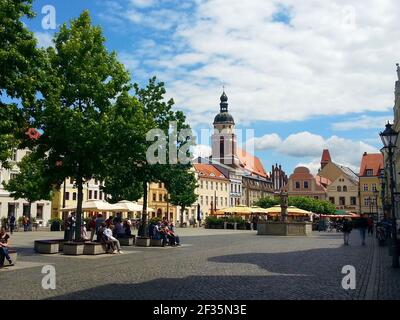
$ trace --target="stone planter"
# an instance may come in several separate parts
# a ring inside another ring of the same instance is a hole
[[[310,236],[312,233],[312,223],[302,222],[263,222],[259,223],[258,222],[257,235],[265,235],[286,236]]]
[[[135,236],[131,236],[133,237],[119,238],[118,239],[119,241],[121,246],[133,246],[135,243]]]
[[[64,249],[63,251],[64,255],[83,255],[84,251],[85,243],[83,242],[65,242],[64,245]]]
[[[60,242],[56,241],[36,240],[34,243],[34,248],[36,252],[43,254],[52,254],[59,253],[59,243]]]
[[[136,237],[135,240],[135,245],[141,247],[149,247],[150,245],[150,238],[146,237]]]
[[[150,246],[155,247],[161,247],[162,245],[162,239],[151,239],[150,242]]]
[[[65,242],[67,241],[63,239],[51,239],[53,240],[49,240],[47,241],[58,242],[59,244],[59,252],[63,251],[63,247]]]
[[[106,252],[106,247],[100,243],[98,242],[88,242],[84,244],[83,253],[85,255],[94,255],[105,254]]]

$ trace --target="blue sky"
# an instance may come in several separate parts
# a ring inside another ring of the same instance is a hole
[[[398,18],[400,9],[395,0],[376,1],[310,0],[303,1],[287,0],[278,1],[200,0],[183,1],[173,0],[93,0],[49,1],[35,0],[34,7],[37,17],[26,22],[38,37],[40,45],[49,46],[54,30],[42,29],[42,8],[46,5],[54,5],[58,26],[77,16],[85,9],[89,9],[94,24],[102,26],[108,49],[116,51],[120,59],[131,72],[133,81],[144,84],[153,74],[166,83],[168,96],[175,99],[177,109],[184,110],[193,128],[198,132],[203,128],[209,128],[219,108],[219,98],[224,84],[229,98],[229,108],[236,121],[238,129],[254,129],[255,152],[262,160],[268,172],[273,164],[278,162],[290,174],[298,164],[308,165],[315,172],[323,148],[330,148],[333,160],[357,170],[363,151],[376,152],[380,149],[379,132],[387,120],[393,120],[393,92],[396,79],[395,64],[400,58],[399,29]],[[198,151],[207,152],[208,148],[203,146]]]

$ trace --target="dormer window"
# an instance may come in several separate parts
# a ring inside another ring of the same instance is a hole
[[[366,172],[366,176],[373,176],[373,170],[371,169],[367,169]]]

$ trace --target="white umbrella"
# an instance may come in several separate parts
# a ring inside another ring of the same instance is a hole
[[[110,204],[107,202],[99,200],[90,200],[88,201],[84,201],[82,204],[82,210],[85,211],[108,212],[111,211],[123,211],[124,209],[122,206]],[[63,208],[62,207],[61,211],[76,211],[78,207],[74,206]]]
[[[143,206],[139,204],[130,201],[124,200],[121,201],[116,204],[117,205],[123,208],[123,211],[130,212],[140,212],[143,210]]]

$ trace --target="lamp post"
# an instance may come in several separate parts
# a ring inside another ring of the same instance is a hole
[[[381,216],[379,220],[381,220],[385,215],[386,207],[386,197],[385,193],[386,185],[386,177],[385,172],[383,169],[379,177],[381,188],[381,201],[382,211],[383,217]]]
[[[393,150],[396,146],[397,141],[398,137],[398,132],[395,131],[390,123],[387,123],[386,127],[384,131],[380,133],[380,136],[384,145],[384,149],[388,150],[389,172],[389,180],[391,209],[392,223],[392,266],[395,268],[399,268],[398,244],[397,237],[397,230],[395,204],[395,199],[394,195],[396,191],[396,186],[394,181],[393,164]]]
[[[376,189],[374,190],[373,191],[374,195],[374,199],[376,208],[376,217],[375,215],[374,220],[377,219],[378,219],[379,215],[378,200],[378,193],[379,193],[377,189]]]

